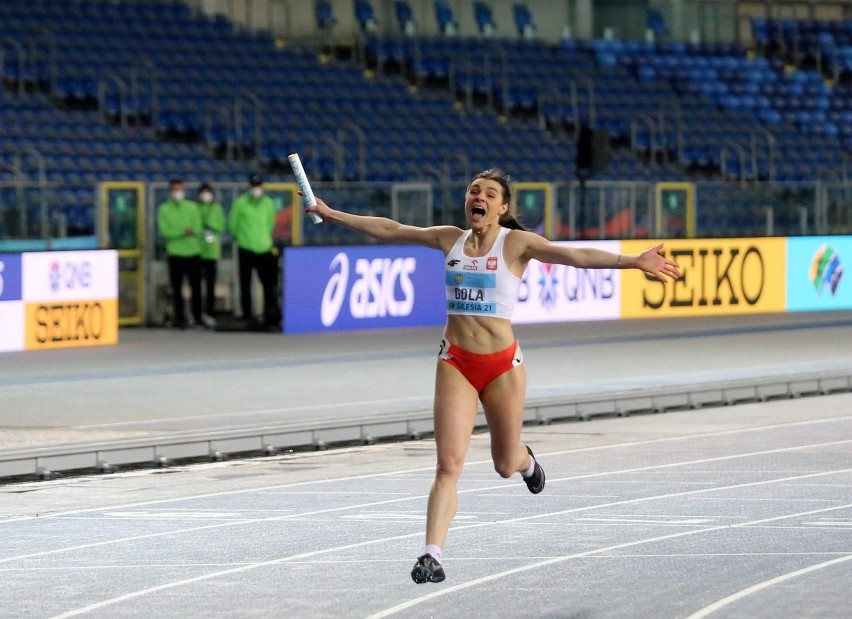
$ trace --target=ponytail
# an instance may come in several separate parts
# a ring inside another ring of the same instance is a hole
[[[527,228],[521,224],[515,216],[511,214],[508,211],[502,215],[499,220],[499,225],[505,228],[519,230],[527,230]]]

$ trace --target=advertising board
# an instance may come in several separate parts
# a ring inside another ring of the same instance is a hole
[[[852,309],[852,284],[844,274],[846,263],[852,259],[852,236],[832,236],[830,237],[799,237],[787,239],[787,311],[840,310]]]
[[[784,312],[786,307],[786,238],[760,238],[756,239],[690,239],[665,241],[664,252],[679,264],[683,276],[676,281],[664,283],[636,270],[623,271],[622,276],[622,318],[636,318]],[[654,241],[622,241],[622,253],[637,254],[651,245]]]
[[[445,315],[443,255],[439,251],[415,246],[354,246],[350,247],[292,247],[285,250],[283,261],[283,291],[284,333],[291,333],[439,325],[444,323]]]
[[[100,251],[69,251],[0,255],[0,350],[7,351],[115,344],[118,340],[118,299],[117,252],[110,250]]]
[[[621,311],[620,292],[620,271],[612,269],[585,269],[547,264],[532,259],[524,273],[513,320],[516,324],[618,319]],[[556,244],[577,247],[590,247],[618,253],[622,244],[618,241],[585,241],[581,242],[560,242]]]

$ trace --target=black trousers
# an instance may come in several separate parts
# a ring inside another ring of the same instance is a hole
[[[239,247],[239,278],[241,298],[241,307],[243,318],[250,320],[256,320],[252,307],[251,280],[253,271],[257,272],[263,290],[264,304],[263,323],[269,327],[276,327],[280,323],[278,308],[277,292],[278,264],[277,257],[271,252],[258,254]]]
[[[206,314],[213,316],[215,311],[215,287],[217,275],[217,260],[201,259],[201,270],[202,288],[204,289],[205,297],[204,305]]]
[[[201,324],[202,307],[201,298],[200,261],[199,256],[191,257],[169,256],[168,261],[169,276],[171,285],[174,314],[174,325],[179,326],[186,326],[187,322],[182,287],[185,279],[188,279],[191,292],[191,306],[192,314],[196,324]]]

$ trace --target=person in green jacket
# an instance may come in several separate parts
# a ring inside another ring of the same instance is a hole
[[[258,326],[256,317],[253,312],[251,288],[252,274],[255,270],[263,288],[264,304],[263,326],[267,328],[280,328],[276,280],[278,276],[278,264],[273,245],[273,233],[275,222],[275,205],[271,197],[264,193],[263,180],[259,175],[254,175],[249,178],[250,190],[240,195],[231,206],[228,219],[228,228],[238,248],[239,279],[242,316],[254,327]]]
[[[182,289],[184,280],[188,278],[190,286],[192,315],[197,325],[203,325],[200,283],[200,259],[202,235],[202,223],[198,207],[195,202],[186,199],[183,180],[175,179],[169,182],[169,198],[157,207],[157,225],[159,234],[164,238],[165,242],[174,313],[173,325],[184,330],[188,326]]]
[[[203,320],[207,326],[215,326],[215,320],[213,316],[215,312],[215,285],[217,277],[217,265],[221,255],[221,234],[225,228],[225,215],[223,207],[215,199],[212,186],[208,183],[201,183],[198,192],[198,204],[203,232],[200,255],[201,259],[201,270],[202,288],[205,293],[205,299]]]

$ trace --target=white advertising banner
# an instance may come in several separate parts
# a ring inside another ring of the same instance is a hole
[[[25,253],[22,257],[23,287],[23,300],[28,303],[36,302],[67,301],[97,299],[116,299],[118,295],[118,267],[117,252],[109,250],[102,251],[81,251],[34,253]]]
[[[619,319],[621,310],[620,291],[620,271],[613,269],[585,269],[547,264],[531,260],[524,275],[513,317],[515,324]],[[595,248],[619,254],[621,241],[565,241],[556,244],[582,248]]]
[[[0,352],[16,351],[24,349],[25,320],[24,309],[24,303],[20,301],[5,301],[0,303]]]

